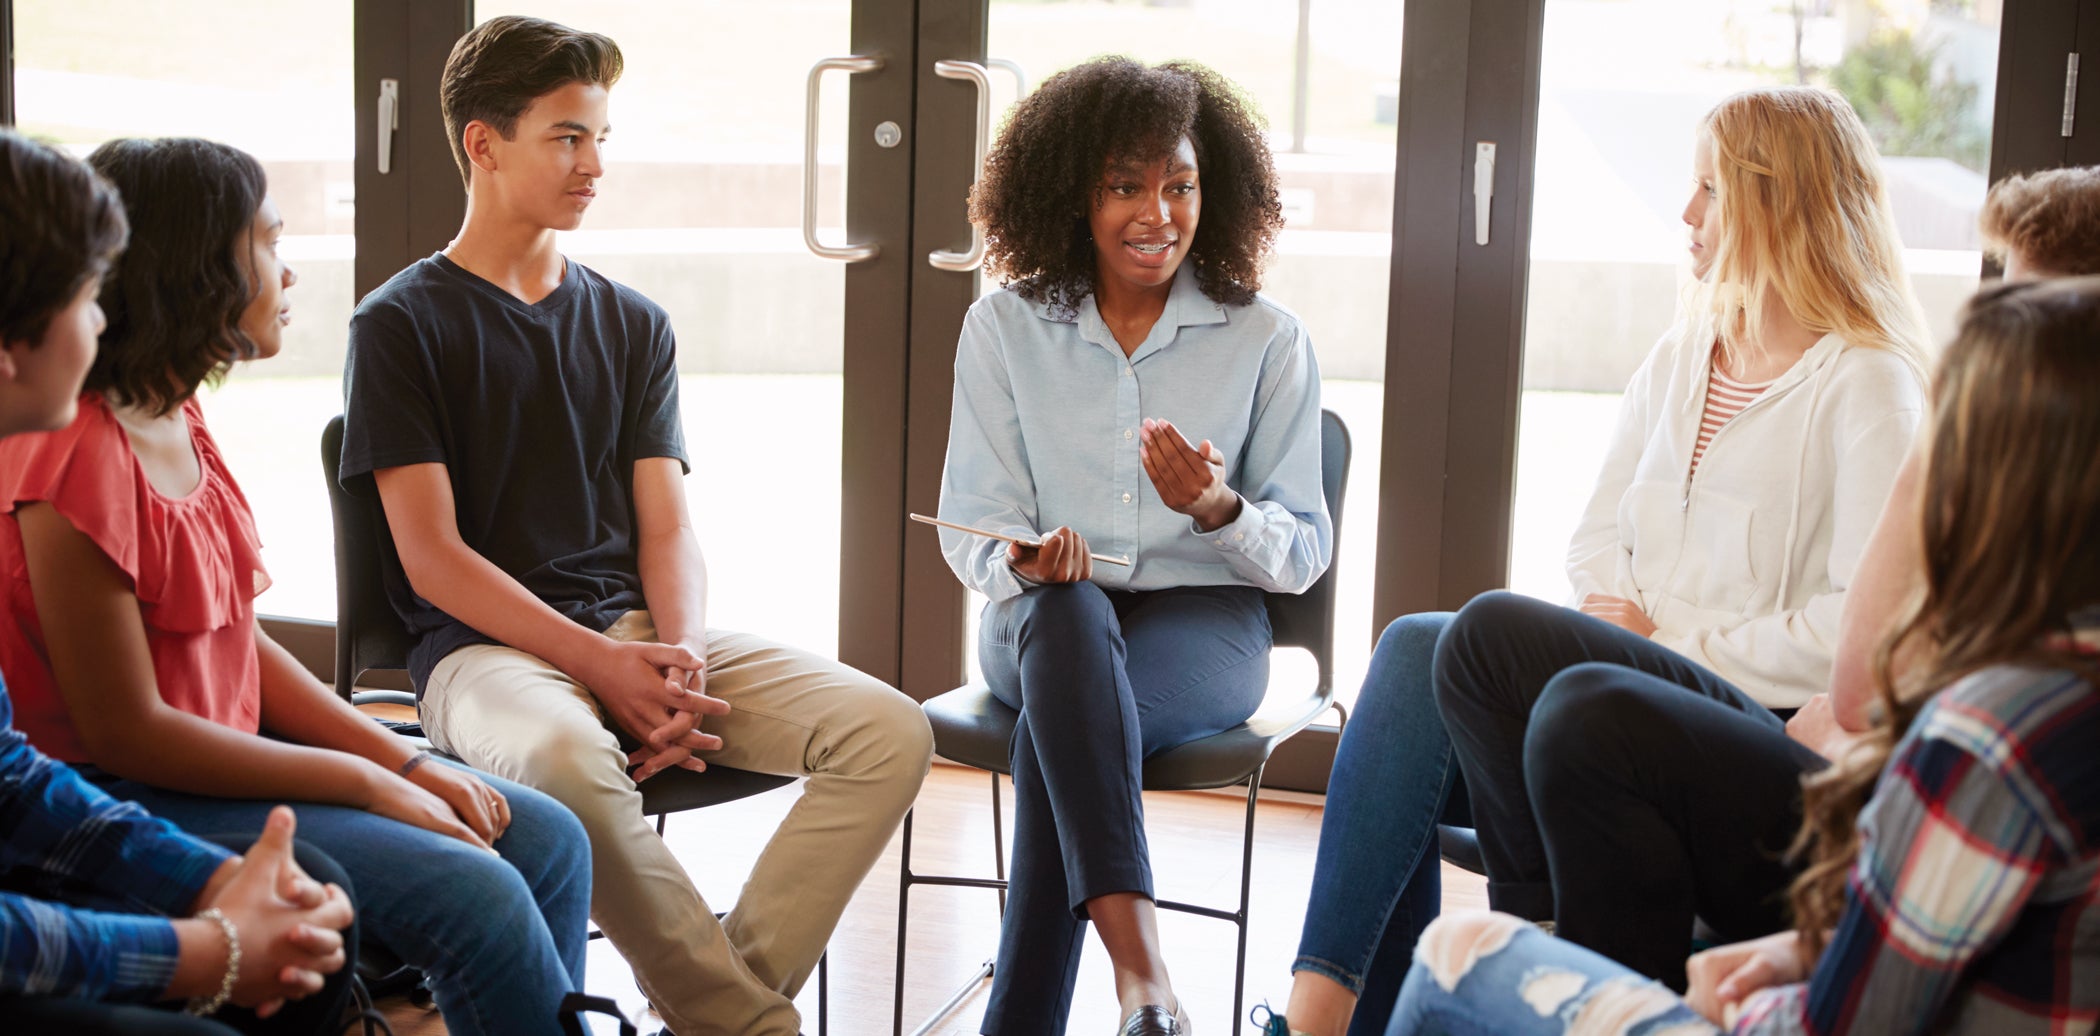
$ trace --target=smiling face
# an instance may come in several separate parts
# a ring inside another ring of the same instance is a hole
[[[1196,157],[1192,142],[1184,136],[1172,153],[1147,165],[1111,160],[1098,188],[1088,222],[1097,258],[1097,279],[1143,290],[1160,290],[1170,285],[1194,240],[1201,209],[1201,196]]]
[[[491,193],[506,210],[535,225],[556,230],[576,230],[596,195],[595,181],[603,175],[603,150],[609,131],[609,90],[599,83],[570,82],[536,98],[516,122],[514,135],[507,140],[484,122],[470,123],[466,131],[466,148],[477,169],[474,193]]]
[[[1692,262],[1692,273],[1703,281],[1712,268],[1720,236],[1720,215],[1716,204],[1715,175],[1712,140],[1702,133],[1695,148],[1694,163],[1694,183],[1691,197],[1682,214],[1683,220],[1690,229],[1688,246]]]
[[[283,230],[283,221],[273,201],[265,196],[246,233],[241,236],[236,247],[242,251],[243,264],[249,273],[253,295],[239,318],[238,328],[256,347],[255,359],[269,358],[281,352],[283,329],[290,321],[290,306],[284,293],[297,282],[296,273],[278,256],[278,246]]]

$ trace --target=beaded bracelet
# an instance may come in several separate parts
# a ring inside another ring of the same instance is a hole
[[[242,959],[242,952],[235,923],[214,906],[198,913],[196,918],[216,921],[228,945],[227,968],[217,993],[209,998],[191,998],[186,1004],[185,1013],[200,1017],[212,1015],[227,1003],[233,992]]]
[[[401,776],[406,777],[431,758],[431,753],[427,751],[418,751],[400,766],[397,772]]]

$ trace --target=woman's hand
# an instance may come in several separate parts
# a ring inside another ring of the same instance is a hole
[[[414,769],[407,778],[411,783],[435,796],[451,807],[457,818],[464,823],[484,842],[492,846],[509,826],[510,814],[505,797],[471,772],[430,759]]]
[[[1637,603],[1624,598],[1601,594],[1589,594],[1582,602],[1579,609],[1583,613],[1612,624],[1643,638],[1651,637],[1658,628]]]
[[[404,778],[374,765],[375,774],[371,799],[364,807],[369,812],[457,839],[492,853],[491,843],[464,822],[447,801]],[[419,770],[434,767],[436,763],[425,763]]]
[[[1214,531],[1238,517],[1243,501],[1224,481],[1224,457],[1208,439],[1193,447],[1171,422],[1150,418],[1143,420],[1140,435],[1140,461],[1164,503],[1172,510],[1190,516],[1203,532]]]
[[[222,867],[197,903],[198,910],[215,907],[234,923],[243,951],[231,998],[236,1005],[255,1008],[259,1017],[271,1017],[286,1000],[299,999],[321,989],[325,976],[340,970],[346,960],[341,932],[354,919],[353,907],[340,887],[318,885],[299,868],[292,852],[295,819],[288,806],[274,808],[263,832],[245,856]],[[200,952],[188,960],[178,960],[178,970],[185,972],[170,987],[191,987],[203,996],[215,991],[228,959],[222,932],[210,921],[188,921],[189,932],[178,929],[179,942],[191,935]]]
[[[1079,533],[1068,527],[1060,527],[1043,537],[1041,546],[1030,548],[1017,543],[1009,543],[1008,558],[1010,567],[1023,578],[1041,584],[1064,583],[1084,581],[1091,578],[1092,564],[1087,543]]]
[[[1837,720],[1831,695],[1826,692],[1812,696],[1787,722],[1786,731],[1790,737],[1827,759],[1835,760],[1857,742],[1862,735],[1845,729]]]
[[[1725,1028],[1733,1008],[1758,990],[1806,980],[1806,967],[1800,951],[1797,932],[1789,930],[1754,940],[1716,947],[1693,955],[1687,962],[1687,1003],[1704,1017]]]

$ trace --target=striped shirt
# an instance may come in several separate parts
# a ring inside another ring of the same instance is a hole
[[[1738,381],[1723,373],[1717,362],[1711,366],[1702,419],[1691,462],[1691,474],[1696,474],[1701,458],[1718,430],[1776,382],[1776,378],[1753,384]]]
[[[90,999],[149,1000],[159,996],[173,977],[178,946],[169,916],[186,916],[213,872],[232,854],[183,833],[134,804],[113,799],[65,766],[39,753],[12,725],[13,705],[0,684],[0,997],[21,995]],[[96,896],[113,912],[74,908],[57,899]]]
[[[1751,998],[1735,1030],[1738,1034],[1951,1033],[2014,1036],[2091,1032],[2100,1014],[2100,751],[2100,691],[2072,671],[1997,665],[1959,681],[1926,706],[1896,750],[1860,820],[1862,847],[1848,887],[1846,908],[1809,982],[1770,989]],[[2081,643],[2100,631],[2082,627]]]

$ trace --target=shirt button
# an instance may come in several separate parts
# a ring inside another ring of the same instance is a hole
[[[1244,540],[1244,533],[1236,533],[1233,538],[1236,542]]]
[[[1132,502],[1132,494],[1125,492],[1127,493],[1122,494],[1122,500],[1125,504]]]
[[[1122,372],[1125,377],[1130,376],[1134,373],[1132,367],[1126,366]]]
[[[1133,431],[1130,429],[1125,429],[1124,434],[1126,441],[1133,439]]]

